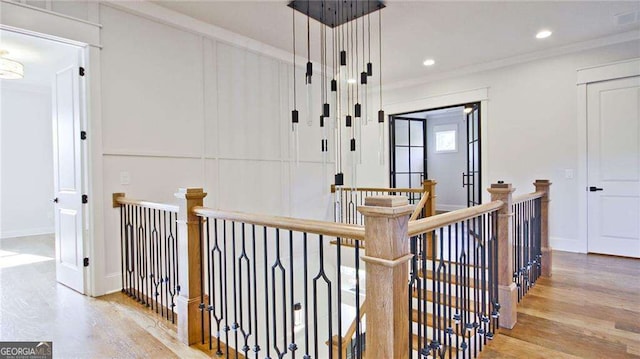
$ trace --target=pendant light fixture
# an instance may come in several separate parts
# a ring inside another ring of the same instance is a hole
[[[369,97],[372,93],[368,89],[374,83],[370,79],[374,74],[371,52],[371,13],[378,12],[379,20],[378,34],[379,42],[379,58],[381,62],[381,11],[385,6],[383,2],[378,0],[294,0],[287,5],[293,9],[294,107],[292,114],[293,131],[297,144],[299,116],[296,99],[296,12],[306,16],[307,40],[307,61],[305,69],[305,88],[307,103],[305,116],[308,124],[312,126],[312,118],[318,118],[322,132],[320,149],[326,162],[329,155],[329,134],[334,135],[335,185],[344,185],[343,166],[342,135],[346,134],[354,172],[352,178],[355,178],[356,164],[362,162],[362,125],[367,125],[371,111]],[[311,58],[311,18],[321,23],[319,36],[320,50],[319,76],[320,94],[319,99],[313,98],[312,83],[314,68]],[[377,64],[379,80],[380,106],[378,113],[378,118],[380,137],[383,138],[384,124],[384,112],[382,108],[382,92],[381,63]],[[384,141],[381,140],[379,151],[384,151]],[[313,108],[320,108],[319,114],[312,114]],[[318,107],[311,105],[318,102]],[[296,145],[296,159],[298,149]]]
[[[24,65],[18,62],[4,57],[9,53],[6,51],[0,50],[0,79],[22,79],[24,76]]]

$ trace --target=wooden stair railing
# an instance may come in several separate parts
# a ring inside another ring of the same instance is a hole
[[[513,198],[511,185],[502,183],[491,185],[492,202],[453,212],[417,219],[420,207],[426,213],[435,214],[434,191],[423,191],[417,208],[410,205],[407,196],[368,196],[357,209],[366,220],[367,226],[214,210],[202,206],[204,191],[198,188],[180,189],[176,196],[179,200],[178,206],[127,199],[120,193],[113,196],[114,207],[121,207],[122,288],[142,304],[175,321],[178,338],[186,344],[202,343],[218,355],[234,352],[239,357],[285,354],[290,350],[309,352],[315,347],[315,358],[321,342],[323,349],[346,358],[358,325],[366,315],[365,351],[378,357],[408,359],[412,348],[419,356],[476,357],[500,327],[512,328],[516,321],[518,296],[514,275],[514,230],[519,230],[513,218],[518,205],[531,202],[523,217],[530,223],[523,225],[537,235],[533,247],[543,257],[538,257],[541,275],[550,275],[551,261],[548,234],[549,181],[537,180],[536,192]],[[356,263],[366,262],[366,296],[359,313],[342,337],[332,334],[332,328],[309,344],[296,334],[301,319],[306,338],[318,318],[331,322],[332,315],[338,315],[338,332],[342,333],[341,311],[331,310],[336,294],[340,306],[341,280],[325,273],[324,262],[337,259],[336,268],[341,266],[339,248],[335,259],[327,254],[331,237],[352,239],[359,242],[365,254],[354,251]],[[329,310],[318,316],[319,305]],[[275,320],[264,323],[264,317],[269,315]],[[158,264],[171,270],[155,270]],[[168,258],[157,261],[158,256]]]

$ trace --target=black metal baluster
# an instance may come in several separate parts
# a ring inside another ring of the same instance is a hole
[[[121,292],[125,293],[125,261],[126,259],[124,255],[125,241],[124,229],[126,225],[124,218],[124,209],[122,204],[119,205],[120,225],[120,240],[121,262]]]
[[[201,343],[205,345],[205,337],[204,322],[205,324],[204,316],[205,312],[204,295],[204,282],[202,279],[200,285],[201,286],[200,291],[200,302],[199,307],[201,315]],[[199,259],[200,263],[200,267],[202,270],[204,263],[203,265],[204,259],[203,261],[204,251],[202,250],[203,246],[203,232],[202,217],[198,217],[199,243],[199,248],[201,248],[201,254]]]
[[[354,240],[355,248],[355,259],[354,257],[355,265],[355,292],[356,314],[355,320],[356,322],[356,330],[355,334],[356,350],[355,358],[362,359],[362,351],[363,347],[360,318],[360,291],[359,258],[360,258],[359,254],[360,240]]]
[[[223,329],[225,333],[225,357],[229,359],[229,352],[228,348],[229,344],[229,331],[230,329],[228,321],[229,317],[228,312],[228,295],[229,291],[228,280],[228,260],[227,235],[226,220],[223,220],[223,248],[222,252],[223,266],[223,276],[224,290],[221,296],[221,302],[222,300],[224,314],[223,314],[225,326],[224,324]]]
[[[460,285],[456,284],[455,286],[456,296],[456,311],[453,317],[456,327],[455,331],[456,349],[456,355],[457,357],[461,347],[460,338],[460,332],[462,317],[462,294],[460,289]],[[460,234],[459,221],[455,225],[455,251],[456,265],[455,276],[453,277],[456,281],[461,278],[462,260],[462,256],[460,252],[460,242],[462,239]],[[453,279],[449,279],[449,283],[452,283]]]
[[[212,316],[216,323],[216,331],[215,335],[216,339],[216,354],[219,356],[223,356],[221,338],[221,325],[224,318],[224,304],[223,297],[225,294],[223,284],[224,286],[223,273],[223,255],[219,243],[219,235],[218,220],[214,218],[214,247],[210,250],[211,264],[211,286],[214,294],[216,289],[216,271],[218,276],[217,285],[218,283],[218,291],[217,295],[213,294],[212,309]],[[217,272],[216,269],[216,262],[217,264]]]
[[[270,340],[270,332],[271,332],[269,316],[269,309],[268,282],[268,252],[267,239],[268,235],[267,228],[263,226],[264,234],[263,232],[264,266],[264,286],[265,308],[265,324],[266,346],[266,359],[270,359],[270,353],[271,349]],[[271,333],[272,335],[275,333]]]
[[[169,284],[170,262],[170,255],[171,251],[169,250],[170,242],[169,235],[167,232],[167,226],[166,217],[167,213],[165,211],[164,216],[165,223],[164,224],[165,228],[164,235],[164,272],[162,277],[162,281],[164,288],[164,295],[167,303],[166,314],[166,319],[169,320],[169,313],[170,309],[169,302]],[[169,213],[169,232],[171,232],[171,213]]]
[[[423,332],[421,349],[426,353],[430,353],[430,346],[429,339],[427,334],[428,304],[427,305],[428,286],[427,259],[433,259],[433,255],[430,257],[428,256],[429,240],[430,237],[433,242],[434,232],[430,232],[423,237],[423,257],[421,261],[421,279],[424,285],[424,300],[419,301],[418,305],[422,307],[422,321],[422,325],[418,325],[423,327],[422,330]],[[435,298],[435,291],[432,287],[431,291],[433,296],[432,300],[436,299]]]
[[[314,350],[315,358],[319,358],[319,344],[321,341],[318,334],[318,280],[321,279],[327,284],[327,298],[328,314],[328,339],[330,343],[333,343],[332,312],[332,306],[331,302],[332,298],[332,290],[331,282],[326,275],[324,268],[324,243],[323,236],[319,234],[319,270],[317,275],[313,278],[314,318]],[[329,350],[329,359],[333,359],[333,350]]]
[[[208,336],[209,350],[212,350],[213,345],[212,340],[212,312],[214,307],[212,303],[215,303],[214,282],[214,273],[212,269],[213,256],[211,248],[210,225],[210,221],[207,217],[206,222],[206,250],[203,250],[203,253],[207,253],[207,273],[206,277],[209,295],[208,301],[206,309],[208,313]],[[202,219],[203,218],[199,217],[200,226],[200,230],[202,233]]]
[[[255,358],[258,359],[260,349],[259,342],[259,336],[258,313],[257,285],[258,278],[257,277],[257,263],[256,240],[255,225],[252,225],[252,247],[253,269],[253,276],[254,280],[253,283],[254,307],[253,309],[255,330],[253,350],[255,354]],[[266,248],[264,248],[265,254],[266,252]]]
[[[413,255],[411,260],[408,297],[408,319],[409,317],[408,336],[409,342],[408,349],[409,353],[409,358],[413,358],[413,327],[412,323],[413,313],[413,293],[416,293],[416,289],[417,283],[416,284],[417,270],[417,244],[416,242],[418,237],[414,236],[410,238],[410,250]],[[420,296],[418,288],[417,296]]]
[[[232,259],[232,273],[233,295],[233,322],[231,328],[234,334],[234,340],[236,350],[234,351],[235,355],[235,359],[238,359],[238,350],[239,346],[238,339],[238,295],[236,257],[236,230],[235,232],[236,225],[235,221],[231,221],[232,253],[231,257]],[[227,345],[227,353],[229,352],[228,347],[229,342],[224,343]]]
[[[175,300],[180,290],[180,285],[178,275],[179,266],[178,255],[178,242],[177,217],[177,213],[174,213],[172,222],[173,226],[173,230],[170,236],[172,243],[172,257],[173,279],[172,277],[173,284],[171,296],[171,317],[172,323],[175,323]],[[172,234],[175,233],[175,235]]]
[[[309,333],[309,324],[308,311],[309,307],[308,298],[308,241],[307,234],[305,231],[303,234],[303,248],[304,282],[304,320],[305,326],[304,330],[305,342],[305,359],[310,358]]]
[[[248,344],[252,331],[252,323],[250,313],[247,317],[248,321],[248,328],[245,328],[244,314],[245,309],[242,305],[243,301],[246,305],[246,311],[251,311],[251,282],[250,261],[247,255],[246,246],[246,240],[245,223],[242,223],[241,227],[242,231],[242,251],[238,260],[239,276],[239,283],[240,319],[239,328],[244,339],[244,345],[242,349],[245,358],[247,358],[250,348]],[[245,271],[244,271],[247,278],[246,285],[246,303],[243,299],[243,283],[242,279],[243,269],[243,261],[244,263]]]
[[[341,265],[341,247],[340,241],[338,241],[337,250],[336,266],[337,270],[337,317],[338,331],[337,329],[338,337],[338,347],[342,348],[343,344],[342,331],[342,298]],[[342,351],[341,348],[338,352],[338,359],[342,359]],[[351,201],[350,205],[354,203]],[[332,338],[329,339],[332,340]]]
[[[276,256],[274,264],[271,266],[272,284],[272,298],[273,304],[272,308],[273,324],[272,331],[273,329],[274,343],[273,348],[279,358],[283,358],[288,351],[287,346],[287,338],[286,325],[287,321],[286,298],[286,271],[281,261],[280,240],[279,228],[275,229]],[[276,289],[277,284],[276,277],[276,270],[280,270],[280,277],[282,285],[281,308],[282,306],[282,327],[286,329],[283,331],[283,348],[278,347],[278,339],[277,302]]]
[[[291,352],[291,358],[295,359],[296,350],[298,349],[295,339],[295,305],[294,290],[295,286],[294,279],[294,268],[293,255],[294,251],[293,238],[293,232],[289,229],[289,264],[290,300],[290,333],[291,341],[288,348]],[[285,306],[286,308],[286,302],[284,302]],[[283,323],[286,325],[286,322]]]

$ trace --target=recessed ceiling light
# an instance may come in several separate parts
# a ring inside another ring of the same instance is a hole
[[[355,84],[357,82],[356,79],[351,78],[347,80],[347,83],[350,84]]]
[[[548,37],[551,36],[552,32],[548,30],[541,30],[536,34],[536,38],[539,39],[543,39]]]
[[[431,66],[435,64],[435,60],[431,59],[428,59],[423,62],[424,67],[425,66]]]

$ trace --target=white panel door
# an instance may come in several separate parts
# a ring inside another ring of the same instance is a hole
[[[595,83],[587,85],[588,174],[588,252],[640,258],[640,77],[632,77]]]
[[[53,121],[54,166],[55,220],[55,248],[57,281],[79,292],[84,294],[83,237],[82,171],[82,157],[80,141],[81,119],[80,96],[79,90],[80,78],[77,63],[57,72],[54,80]]]

